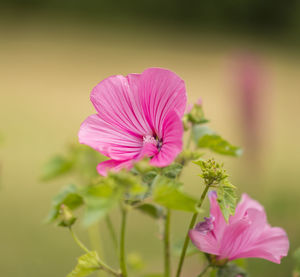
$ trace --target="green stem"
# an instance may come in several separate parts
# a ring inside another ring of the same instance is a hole
[[[126,261],[125,252],[125,233],[127,217],[127,212],[126,208],[122,207],[121,209],[122,215],[121,229],[120,238],[120,256],[119,254],[121,273],[122,271],[122,277],[126,277],[128,276],[127,273]]]
[[[99,265],[99,269],[101,269],[110,274],[117,277],[121,277],[120,273],[115,270],[106,264],[99,258],[98,261]],[[91,253],[90,252],[86,246],[81,242],[74,232],[71,227],[69,229],[72,236],[77,245],[85,252],[87,253]]]
[[[193,215],[189,225],[187,234],[186,235],[183,247],[180,258],[177,270],[176,277],[179,277],[181,273],[182,268],[186,253],[189,242],[189,230],[191,230],[194,226],[197,219],[198,214],[196,211]],[[204,190],[197,205],[197,208],[201,208],[202,205],[209,188],[209,187],[210,186],[206,185]]]
[[[108,229],[112,240],[116,251],[118,250],[118,242],[117,235],[114,228],[113,224],[108,214],[105,219],[106,221],[107,227]]]
[[[85,252],[88,253],[90,252],[86,246],[82,243],[76,235],[71,227],[69,229],[72,236],[77,245]]]
[[[170,275],[170,220],[171,212],[168,208],[167,210],[165,219],[164,238],[164,263],[165,271],[164,275],[165,277],[169,277]]]
[[[193,134],[192,136],[192,131],[191,129],[189,136],[186,146],[186,149],[189,149],[192,141],[193,136],[192,138]]]
[[[198,276],[199,277],[200,277],[204,276],[208,269],[209,269],[210,265],[209,263]]]

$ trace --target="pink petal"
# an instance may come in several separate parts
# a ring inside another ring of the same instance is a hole
[[[220,245],[220,258],[223,259],[221,258],[235,259],[235,257],[241,250],[244,244],[247,239],[244,235],[245,230],[248,229],[251,223],[248,219],[244,218],[239,220],[234,223],[227,226],[224,231],[222,239]]]
[[[219,251],[219,247],[218,242],[212,232],[208,232],[207,234],[204,234],[194,229],[193,229],[189,231],[189,236],[192,242],[200,251],[211,254],[216,255],[220,255]]]
[[[133,160],[118,161],[114,160],[108,160],[98,164],[97,169],[98,173],[103,176],[107,176],[107,172],[110,170],[112,170],[116,172],[120,171],[122,169],[131,169],[133,165]]]
[[[230,223],[232,223],[239,219],[243,218],[247,210],[251,208],[256,209],[259,211],[264,211],[264,210],[263,206],[256,201],[251,198],[246,194],[243,194],[241,199],[236,208],[236,211],[234,215],[230,217]]]
[[[163,123],[162,133],[163,139],[162,146],[159,153],[153,157],[150,163],[155,166],[162,167],[166,166],[172,163],[176,157],[182,149],[183,126],[181,120],[175,111],[170,111],[166,117]]]
[[[226,229],[227,224],[221,211],[219,205],[217,201],[217,193],[214,191],[210,191],[208,195],[209,196],[210,204],[210,216],[213,216],[215,220],[214,221],[214,229],[213,231],[218,241],[221,241],[223,234],[225,227]]]
[[[276,227],[271,227],[266,221],[266,216],[264,211],[260,211],[253,209],[249,209],[247,213],[251,222],[250,228],[243,234],[244,242],[242,243],[240,251],[234,256],[232,257],[233,259],[240,258],[248,258],[253,257],[266,259],[275,263],[280,263],[281,258],[287,255],[289,247],[289,243],[288,238],[284,230],[280,228]]]
[[[126,77],[119,75],[109,77],[100,82],[92,91],[91,96],[91,100],[95,107],[101,119],[107,123],[128,133],[134,136],[140,137],[152,131],[145,118],[141,105],[138,91],[140,76],[139,74],[131,74]]]
[[[142,139],[135,136],[130,133],[126,132],[121,128],[111,125],[103,120],[98,114],[90,116],[83,122],[81,126],[78,134],[80,143],[88,145],[96,150],[109,157],[113,159],[120,160],[124,160],[128,159],[133,158],[140,153],[142,146]]]
[[[184,81],[174,73],[168,70],[159,68],[149,68],[142,73],[140,77],[139,89],[139,93],[143,110],[147,120],[153,131],[159,138],[162,138],[163,127],[163,123],[170,111],[175,111],[180,118],[183,116],[186,105],[186,93]]]

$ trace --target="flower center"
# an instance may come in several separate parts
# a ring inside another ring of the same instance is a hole
[[[161,139],[160,139],[155,135],[156,136],[151,135],[147,135],[143,137],[143,142],[144,144],[149,143],[155,145],[157,148],[159,152],[161,148],[163,143]]]
[[[204,220],[206,221],[200,222],[195,226],[195,230],[203,234],[207,234],[209,232],[214,229],[214,227],[213,223],[215,219],[212,215],[211,217],[204,217]]]

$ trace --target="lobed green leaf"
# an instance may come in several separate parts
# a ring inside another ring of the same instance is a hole
[[[94,251],[92,251],[78,258],[78,262],[75,268],[72,272],[67,275],[67,277],[84,277],[89,275],[95,272],[96,271],[101,269],[101,265],[100,267],[98,260],[99,260],[98,254]]]
[[[241,156],[242,152],[242,149],[229,143],[228,141],[224,139],[219,135],[205,126],[199,126],[199,125],[193,127],[193,136],[196,143],[198,147],[202,148],[206,148],[216,153],[224,155],[234,156],[236,157]]]
[[[42,170],[41,180],[44,181],[48,181],[60,176],[63,175],[71,170],[74,164],[72,161],[62,156],[55,156],[46,163]]]
[[[177,178],[180,174],[183,168],[183,165],[178,163],[174,163],[162,169],[162,175],[163,175],[169,178],[173,179]]]
[[[46,220],[46,222],[52,222],[58,218],[60,213],[61,206],[64,205],[66,206],[72,211],[83,205],[83,199],[81,195],[79,194],[78,189],[75,185],[72,184],[65,187],[53,198],[52,202],[52,206],[50,211]]]
[[[196,207],[197,203],[196,199],[188,195],[181,190],[182,186],[181,183],[163,176],[157,176],[154,183],[153,198],[154,202],[160,205],[170,209],[180,210],[184,211],[193,212],[197,211]]]
[[[236,187],[233,185],[227,180],[223,180],[223,181],[217,188],[217,200],[219,204],[220,208],[225,219],[227,222],[229,219],[230,215],[234,215],[236,206],[237,198],[236,191]]]
[[[163,213],[162,208],[156,205],[152,204],[145,203],[147,204],[143,204],[137,207],[136,209],[151,217],[155,219],[158,219],[162,217]]]

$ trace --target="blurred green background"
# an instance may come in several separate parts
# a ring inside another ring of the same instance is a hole
[[[1,0],[0,5],[0,133],[2,137],[0,147],[0,223],[0,275],[8,277],[34,276],[53,277],[65,276],[75,265],[75,258],[82,254],[65,229],[41,223],[49,210],[52,197],[69,181],[64,179],[47,184],[40,182],[39,178],[43,164],[54,154],[63,152],[68,142],[76,142],[80,123],[94,111],[89,99],[89,93],[95,84],[110,75],[140,72],[149,67],[165,67],[174,71],[185,80],[190,104],[202,97],[206,115],[212,122],[210,126],[230,141],[244,148],[244,155],[239,159],[216,156],[216,160],[223,161],[240,193],[245,191],[265,205],[270,223],[286,229],[291,243],[290,255],[279,266],[263,260],[249,260],[248,266],[251,276],[291,276],[293,265],[291,254],[300,244],[299,199],[300,132],[299,128],[300,74],[299,46],[300,22],[300,2],[295,0],[283,1],[191,1],[91,1],[41,1]],[[162,256],[156,253],[162,248],[156,224],[134,212],[129,218],[128,251],[141,251],[143,258],[151,260],[147,270],[157,272],[162,264]],[[201,186],[197,168],[191,165],[182,175],[189,192],[199,195]],[[173,240],[180,238],[185,231],[190,217],[183,213],[178,213],[172,217]],[[200,266],[196,258],[192,258],[185,263],[184,277],[197,276]],[[109,261],[113,263],[110,242],[105,240],[103,246]],[[77,228],[84,241],[88,242],[88,236],[80,224]],[[100,224],[100,232],[107,236],[106,229]],[[114,224],[118,225],[117,213],[114,217]]]

